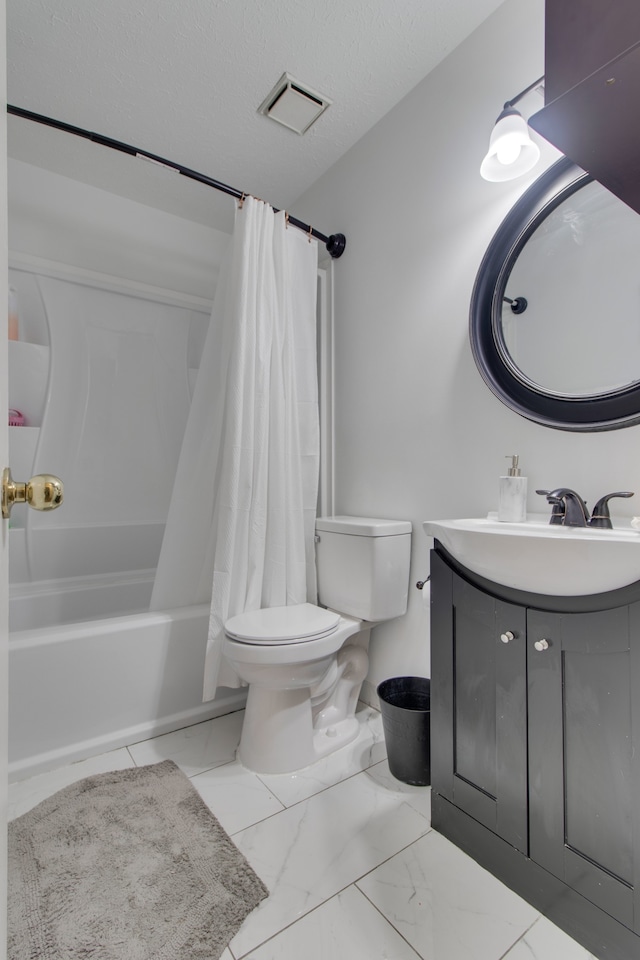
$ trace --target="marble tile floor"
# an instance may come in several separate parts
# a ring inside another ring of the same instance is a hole
[[[362,705],[358,713],[362,730],[356,742],[295,775],[258,776],[244,769],[235,759],[242,718],[240,711],[9,785],[9,817],[17,817],[63,786],[94,773],[173,759],[190,778],[200,795],[270,889],[270,896],[247,919],[220,960],[368,960],[595,960],[588,952],[430,827],[430,787],[411,787],[393,779],[388,768],[380,714]]]

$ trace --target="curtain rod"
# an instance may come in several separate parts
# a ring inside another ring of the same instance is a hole
[[[8,104],[7,113],[64,131],[129,155],[145,159],[178,172],[182,175],[240,199],[250,195],[195,171],[133,146],[105,136]],[[335,259],[341,257],[346,245],[345,234],[334,234],[328,237],[294,217],[288,215],[288,222],[324,243],[330,256]]]

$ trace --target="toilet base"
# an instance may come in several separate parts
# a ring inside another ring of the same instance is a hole
[[[360,728],[357,718],[353,716],[343,719],[334,725],[315,732],[313,739],[314,749],[317,760],[347,745],[357,738]]]
[[[312,716],[308,688],[276,690],[250,683],[237,759],[248,769],[257,773],[287,773],[308,765],[314,761]]]
[[[235,669],[249,684],[245,715],[237,758],[247,769],[257,773],[275,774],[296,772],[348,744],[358,736],[359,726],[355,713],[359,693],[368,669],[369,626],[343,616],[340,628],[327,636],[303,643],[295,643],[275,650],[227,640],[226,653]],[[281,659],[274,663],[274,653]]]
[[[308,689],[277,691],[250,685],[238,754],[238,758],[244,767],[253,772],[268,774],[291,773],[309,765],[343,747],[357,738],[359,731],[359,723],[355,716],[348,717],[314,732],[313,728],[311,702]]]

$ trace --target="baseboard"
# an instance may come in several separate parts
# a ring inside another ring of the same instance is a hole
[[[242,709],[245,707],[247,687],[235,690],[212,701],[205,702],[187,711],[156,719],[93,738],[72,743],[61,748],[25,758],[9,764],[8,771],[9,782],[23,780],[38,774],[123,747]]]

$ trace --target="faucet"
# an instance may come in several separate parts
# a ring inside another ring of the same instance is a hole
[[[613,497],[628,498],[632,496],[634,492],[624,491],[607,494],[599,500],[594,508],[592,516],[589,522],[589,525],[597,528],[612,529],[612,524],[609,511],[608,502]]]
[[[559,488],[553,491],[537,490],[537,494],[544,495],[552,506],[552,512],[549,524],[584,527],[589,526],[602,529],[612,529],[608,503],[611,498],[618,497],[627,498],[633,496],[633,492],[627,491],[621,491],[608,494],[602,497],[595,506],[591,517],[584,501],[576,491],[566,488]]]
[[[537,490],[537,494],[546,496],[548,501],[553,507],[550,523],[567,526],[586,527],[589,522],[589,512],[585,502],[577,492],[568,488],[559,488],[553,491]]]
[[[541,490],[536,490],[537,495],[543,495],[547,497],[548,502],[552,504],[552,513],[549,521],[551,525],[563,525],[565,516],[565,507],[564,500],[556,496],[551,491],[539,489]]]

